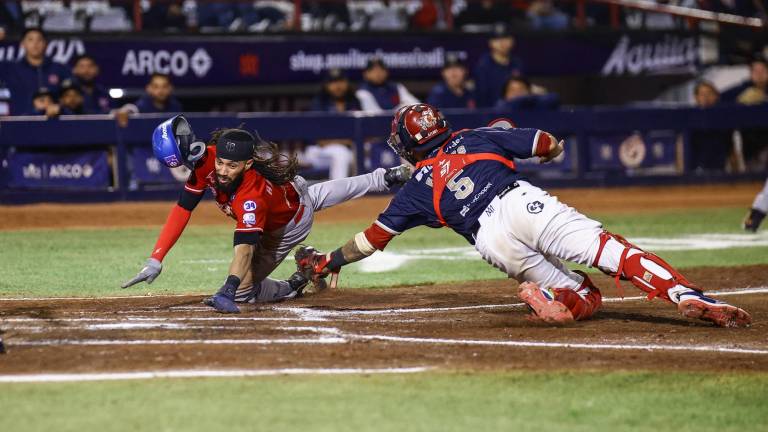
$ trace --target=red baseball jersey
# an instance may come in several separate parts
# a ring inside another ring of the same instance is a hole
[[[203,194],[207,188],[214,194],[216,203],[225,214],[236,220],[237,225],[235,230],[241,232],[255,232],[271,231],[285,226],[297,213],[300,203],[299,195],[291,183],[280,185],[272,183],[254,169],[246,171],[242,182],[232,195],[216,190],[215,183],[215,166],[216,150],[215,146],[208,146],[202,161],[196,165],[185,185],[186,190],[195,194]]]

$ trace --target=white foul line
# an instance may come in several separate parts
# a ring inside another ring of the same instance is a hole
[[[142,339],[133,340],[95,339],[69,339],[35,340],[20,340],[12,342],[12,346],[106,346],[139,345],[194,345],[198,344],[207,345],[262,345],[285,344],[335,344],[348,343],[347,339],[340,337],[321,337],[317,338],[295,338],[273,339]]]
[[[294,368],[282,369],[225,370],[180,370],[158,371],[125,372],[119,373],[45,374],[0,375],[0,383],[40,383],[128,380],[170,378],[220,378],[243,377],[255,377],[285,375],[339,375],[362,374],[399,374],[424,372],[432,368],[426,367],[412,367],[408,368],[392,368],[370,369],[361,368],[313,369]]]

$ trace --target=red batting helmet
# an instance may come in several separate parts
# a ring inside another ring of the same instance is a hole
[[[397,154],[414,165],[418,161],[413,152],[427,152],[440,145],[447,140],[452,132],[450,126],[440,111],[436,107],[421,103],[402,107],[394,115],[391,126],[391,132],[387,143]]]

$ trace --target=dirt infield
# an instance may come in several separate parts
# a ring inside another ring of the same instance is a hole
[[[679,317],[672,306],[659,300],[648,302],[639,298],[637,289],[627,288],[629,298],[618,302],[610,279],[600,276],[596,280],[607,296],[604,307],[595,319],[563,327],[553,327],[529,322],[510,281],[492,281],[473,284],[366,290],[338,290],[274,305],[244,305],[242,315],[223,316],[200,304],[200,296],[51,300],[0,300],[0,324],[9,354],[0,357],[0,380],[9,374],[78,373],[183,370],[210,370],[300,368],[424,368],[474,370],[529,369],[768,371],[768,322],[761,317],[768,316],[768,266],[753,266],[735,274],[712,268],[694,269],[686,273],[704,285],[719,287],[724,299],[751,312],[756,323],[749,329],[723,329]]]
[[[551,193],[570,205],[587,214],[603,212],[624,213],[652,212],[661,209],[687,209],[721,207],[742,207],[746,210],[750,206],[755,195],[763,186],[758,183],[740,183],[732,185],[713,185],[689,187],[646,187],[591,189],[554,189]],[[83,204],[47,204],[16,206],[0,206],[0,230],[39,228],[107,228],[131,226],[162,226],[172,204],[168,202],[144,202],[140,203]],[[317,214],[317,222],[327,222],[372,221],[386,206],[391,196],[368,197],[331,208]],[[229,222],[212,203],[203,203],[195,211],[191,221],[192,225],[205,225],[228,224]]]

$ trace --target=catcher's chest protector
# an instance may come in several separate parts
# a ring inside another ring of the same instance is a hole
[[[440,201],[448,180],[450,180],[467,166],[478,161],[485,160],[496,161],[502,163],[514,171],[516,167],[514,161],[508,159],[498,154],[492,153],[456,154],[448,154],[444,153],[444,146],[442,146],[435,157],[421,161],[416,166],[417,169],[430,165],[432,166],[433,188],[433,202],[434,210],[439,222],[445,227],[446,223],[442,215],[440,207]]]

